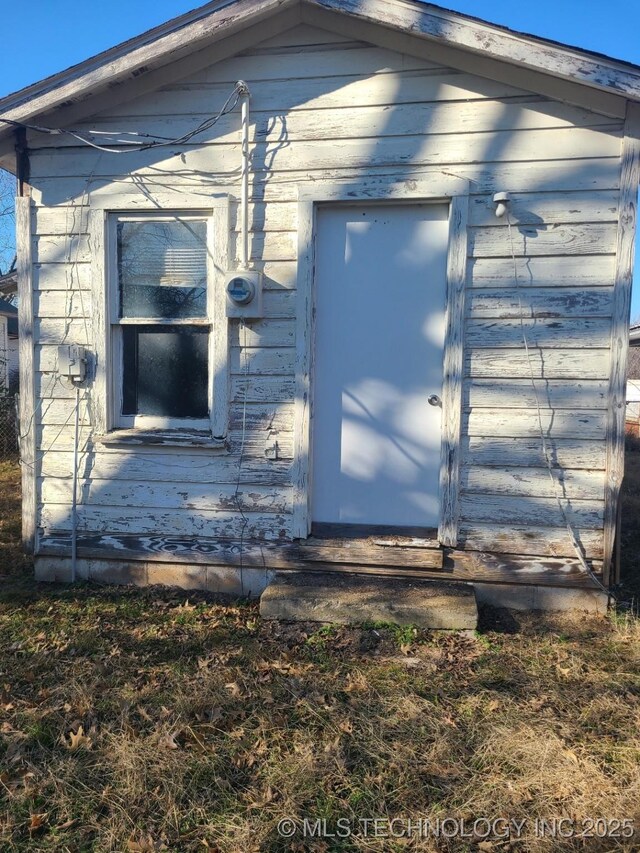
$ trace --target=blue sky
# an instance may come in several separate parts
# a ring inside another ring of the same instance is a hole
[[[197,0],[54,0],[30,0],[29,4],[4,2],[2,12],[3,32],[11,35],[3,39],[0,54],[0,97],[78,62],[197,6]],[[640,4],[635,0],[608,0],[604,3],[593,0],[538,0],[526,3],[509,0],[445,0],[441,5],[513,28],[606,54],[640,64]],[[631,316],[640,316],[640,257],[636,265],[636,283]]]

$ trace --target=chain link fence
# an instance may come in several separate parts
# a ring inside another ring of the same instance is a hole
[[[0,460],[17,459],[19,452],[18,408],[18,393],[0,393]]]

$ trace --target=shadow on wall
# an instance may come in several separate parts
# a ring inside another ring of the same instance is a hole
[[[360,79],[334,75],[329,64],[306,86],[254,86],[253,200],[258,203],[252,217],[253,238],[252,261],[267,272],[267,323],[292,322],[292,304],[275,301],[289,286],[275,266],[292,263],[290,233],[271,229],[263,199],[295,197],[295,183],[310,180],[338,180],[356,194],[362,180],[411,180],[441,170],[470,180],[473,203],[491,214],[490,196],[494,191],[539,192],[580,189],[587,204],[594,187],[616,186],[618,164],[613,158],[592,160],[571,154],[567,139],[554,151],[555,163],[536,162],[537,127],[557,122],[558,106],[514,89],[448,70],[421,72],[413,60],[411,70],[391,73],[381,68],[375,79],[388,104],[373,109],[348,107]],[[611,309],[608,288],[595,286],[576,295],[564,289],[542,291],[529,255],[545,254],[533,245],[551,237],[562,224],[547,221],[517,199],[514,234],[523,291],[517,301],[510,286],[477,285],[472,278],[467,296],[465,372],[475,383],[465,394],[463,461],[481,466],[483,457],[470,455],[470,445],[490,436],[515,468],[540,464],[532,480],[515,471],[501,483],[485,471],[485,483],[463,476],[463,505],[475,526],[529,524],[535,528],[563,528],[545,468],[527,362],[523,354],[521,312],[529,336],[545,428],[557,465],[571,469],[560,478],[577,528],[596,529],[602,522],[602,484],[593,474],[605,461],[581,455],[581,440],[604,439],[606,359],[602,343]],[[93,474],[97,455],[89,427],[84,432],[82,529],[114,534],[139,525],[141,533],[237,538],[241,533],[256,541],[290,538],[291,491],[285,486],[292,438],[282,429],[282,458],[270,484],[264,480],[264,434],[277,422],[291,422],[291,391],[273,396],[256,389],[248,398],[249,430],[242,468],[238,473],[240,444],[237,426],[243,382],[255,389],[274,378],[288,379],[294,354],[289,340],[274,345],[262,368],[257,348],[236,349],[237,364],[249,363],[249,376],[236,368],[237,392],[232,405],[231,455],[224,464],[182,451],[162,456],[135,450],[103,479]],[[124,157],[80,149],[76,154],[83,176],[53,181],[48,173],[59,157],[34,151],[34,183],[47,206],[91,198],[113,185],[159,208],[163,191],[181,188],[205,198],[236,181],[239,173],[238,116],[222,121],[207,137],[169,153],[153,150]],[[393,422],[392,394],[387,390],[382,420],[368,391],[389,377],[367,372],[368,358],[349,366],[333,393],[336,431],[341,411],[362,451],[360,489],[365,494],[373,478],[384,490],[389,474],[377,469],[361,438],[366,434],[375,445],[381,435],[407,460],[422,445]],[[380,351],[394,352],[414,334],[428,362],[436,348],[425,331],[425,316],[415,313],[399,335],[395,326],[377,331]],[[509,257],[507,229],[478,213],[482,240],[473,245],[476,257]],[[487,129],[473,134],[461,123],[457,133],[447,132],[442,123],[458,114],[460,124],[482,100]],[[68,500],[47,500],[44,528],[69,530]],[[36,357],[42,380],[50,381],[39,360],[49,343],[74,342],[77,326],[68,319],[63,336],[43,340]],[[190,99],[202,97],[185,91],[181,94],[184,114],[174,116],[177,133],[196,124]],[[47,262],[64,262],[72,281],[76,259],[70,244]],[[588,122],[585,111],[562,107],[582,127]],[[303,112],[309,99],[335,107]],[[513,410],[513,382],[520,383],[520,408]],[[600,250],[586,243],[576,246],[577,254]],[[410,398],[418,387],[406,385],[400,390]],[[61,436],[69,459],[68,431]],[[316,139],[306,140],[305,121]],[[357,319],[357,306],[349,304],[348,311]],[[50,403],[46,399],[41,410],[45,419]]]

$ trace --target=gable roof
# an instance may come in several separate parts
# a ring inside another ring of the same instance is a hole
[[[266,38],[257,24],[288,12],[288,27],[307,19],[306,14],[338,13],[364,25],[376,25],[420,39],[527,69],[628,100],[640,101],[640,66],[519,32],[418,0],[215,0],[209,3],[0,100],[0,141],[12,137],[16,125],[1,123],[2,118],[18,124],[33,123],[69,106],[86,104],[85,115],[89,114],[92,99],[104,92],[116,88],[229,38],[250,27],[257,28],[256,41]],[[214,55],[208,62],[219,60]]]

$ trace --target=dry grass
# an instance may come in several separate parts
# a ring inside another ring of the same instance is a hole
[[[14,572],[0,582],[0,849],[46,851],[269,851],[530,851],[639,849],[638,840],[536,838],[534,819],[640,818],[640,626],[632,619],[545,619],[488,612],[478,636],[432,635],[374,625],[353,630],[305,625],[279,627],[260,621],[254,604],[227,604],[167,590],[40,586]],[[357,820],[376,817],[404,819],[505,817],[527,821],[520,840],[364,838]],[[283,839],[277,833],[279,819],[325,819],[328,831],[346,817],[358,833],[349,838]],[[19,552],[6,541],[6,530],[17,530],[5,515],[5,566],[10,572]],[[2,506],[9,513],[8,488]]]

